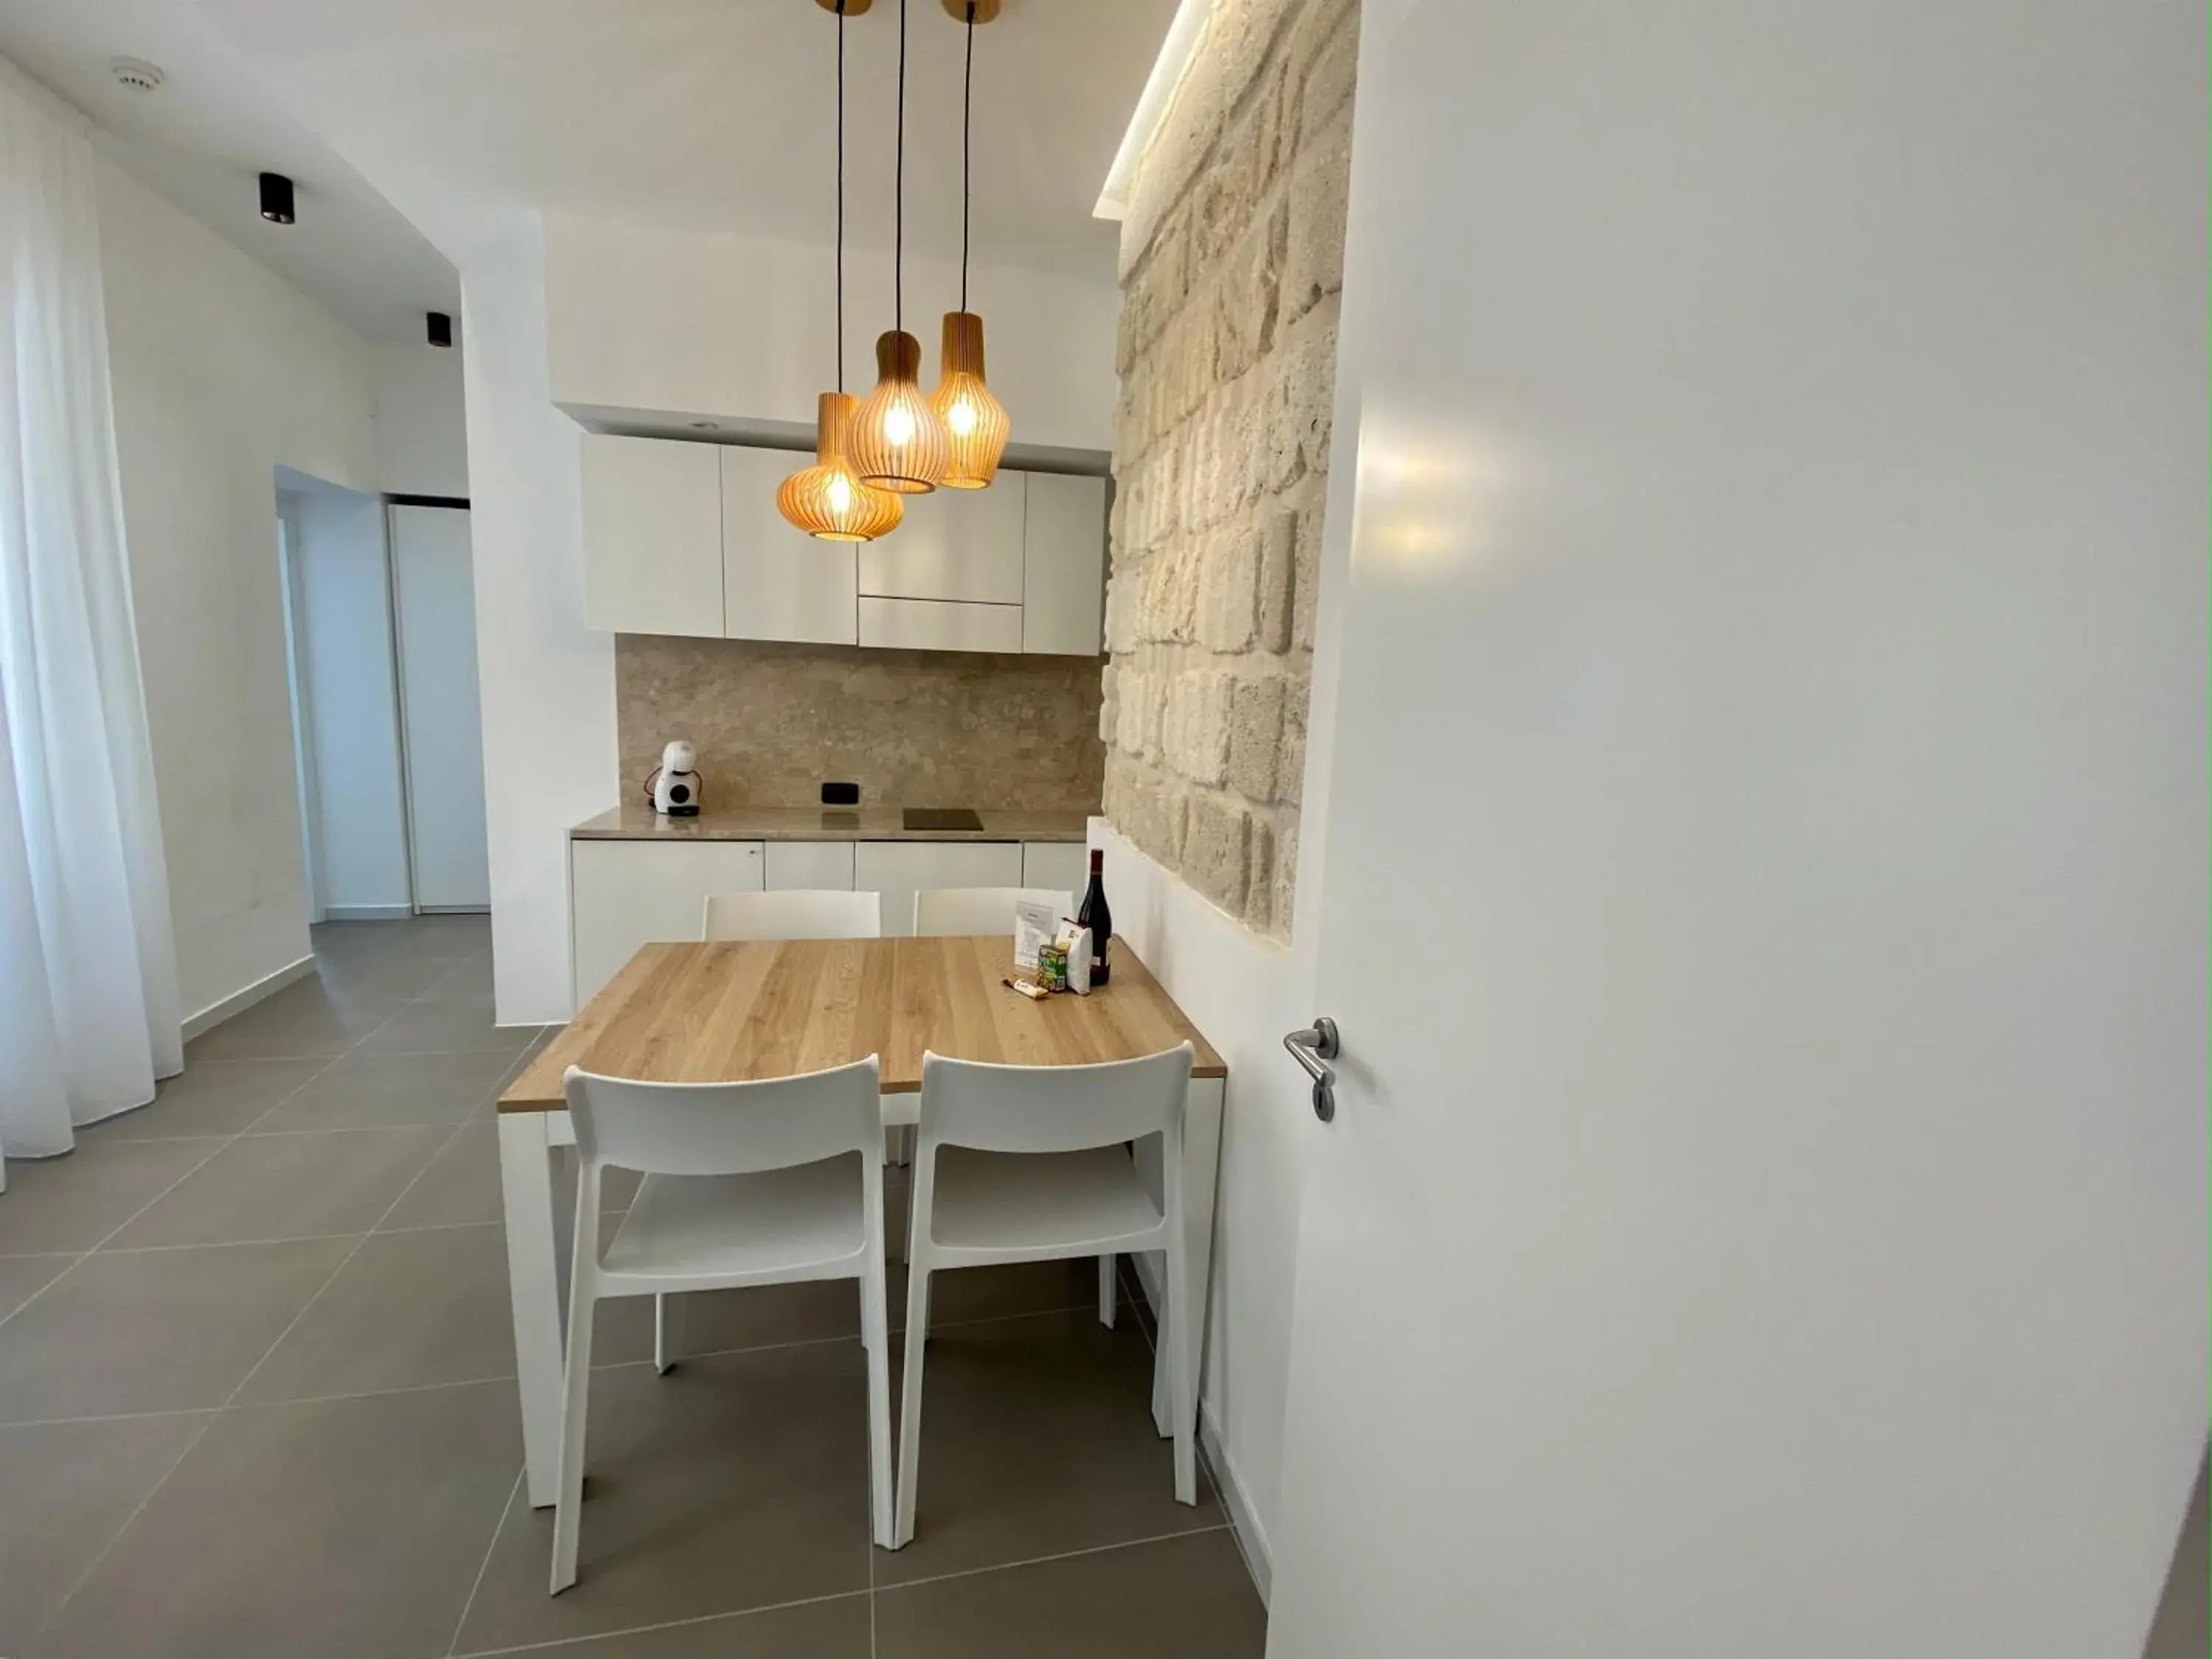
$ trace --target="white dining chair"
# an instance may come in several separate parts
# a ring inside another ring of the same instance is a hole
[[[881,936],[881,902],[878,892],[830,890],[793,890],[708,896],[704,903],[701,936],[702,940],[795,940],[814,939],[874,939]]]
[[[1012,935],[1015,931],[1014,906],[1024,900],[1050,905],[1056,917],[1073,918],[1076,906],[1073,893],[1057,890],[1000,887],[924,890],[915,892],[915,935],[920,937]],[[1102,1255],[1097,1266],[1100,1322],[1111,1329],[1115,1316],[1115,1257]],[[897,1161],[911,1164],[910,1139],[902,1150]]]
[[[1138,1060],[1083,1066],[1030,1067],[969,1062],[925,1054],[908,1243],[908,1282],[895,1546],[904,1547],[915,1532],[923,1376],[932,1276],[939,1270],[1156,1250],[1166,1252],[1170,1285],[1184,1284],[1186,1256],[1182,1140],[1194,1048],[1189,1044]],[[1160,1353],[1169,1401],[1187,1399],[1196,1370],[1198,1335],[1186,1297],[1170,1294]],[[1176,1498],[1188,1505],[1198,1502],[1193,1422],[1172,1407]],[[1155,1203],[1127,1144],[1159,1136],[1164,1203]]]
[[[915,893],[914,933],[918,937],[1012,935],[1015,931],[1014,908],[1018,901],[1027,900],[1052,905],[1055,917],[1073,917],[1075,908],[1074,896],[1066,890],[1003,887],[921,890]]]
[[[852,1279],[859,1281],[867,1370],[872,1533],[887,1548],[893,1521],[878,1063],[873,1057],[814,1074],[750,1082],[705,1084],[644,1083],[568,1070],[563,1083],[580,1156],[560,1459],[550,1589],[556,1595],[576,1581],[595,1308],[605,1297]],[[609,1168],[640,1172],[646,1177],[604,1249],[599,1241],[601,1178]]]
[[[842,890],[783,890],[708,896],[704,902],[700,938],[703,941],[784,941],[830,939],[874,939],[881,936],[881,903],[879,892]],[[667,1304],[656,1296],[653,1312],[654,1364],[663,1375],[671,1368]]]

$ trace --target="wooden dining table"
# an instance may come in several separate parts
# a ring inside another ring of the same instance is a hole
[[[497,1101],[502,1194],[530,1504],[544,1508],[556,1501],[562,1361],[562,1242],[568,1231],[556,1214],[554,1165],[575,1144],[562,1083],[569,1067],[617,1077],[684,1083],[751,1080],[807,1073],[878,1056],[885,1125],[918,1121],[923,1054],[1042,1067],[1133,1059],[1190,1042],[1195,1050],[1182,1140],[1187,1224],[1186,1283],[1170,1285],[1158,1260],[1152,1284],[1193,1298],[1194,1329],[1204,1333],[1226,1066],[1124,940],[1114,942],[1111,982],[1084,994],[1029,1000],[1003,982],[1014,974],[1011,939],[997,937],[647,944],[515,1079]],[[1154,1402],[1164,1435],[1170,1411],[1194,1425],[1198,1365],[1182,1398]],[[1158,1190],[1158,1150],[1139,1147],[1139,1164]],[[1049,1109],[1048,1084],[1040,1087],[1040,1109]]]

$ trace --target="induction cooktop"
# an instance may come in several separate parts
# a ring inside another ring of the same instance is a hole
[[[984,827],[979,816],[973,809],[952,808],[906,807],[902,813],[902,828],[910,831],[980,831]]]

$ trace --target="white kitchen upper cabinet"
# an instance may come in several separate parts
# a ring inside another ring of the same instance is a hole
[[[586,433],[581,434],[580,475],[585,623],[588,628],[619,632],[720,636],[724,626],[722,502],[717,447],[704,444]]]
[[[1024,865],[1021,844],[1012,842],[861,842],[856,844],[854,885],[858,890],[879,892],[884,937],[908,937],[913,933],[915,893],[922,889],[1020,886]]]
[[[1019,605],[1023,604],[1025,474],[1000,472],[992,487],[982,490],[940,489],[906,499],[904,521],[896,532],[859,549],[860,594],[880,597]]]
[[[1028,477],[1023,572],[1023,652],[1094,656],[1102,653],[1107,481],[1098,477],[1030,473]]]
[[[575,1006],[580,1010],[646,942],[699,939],[708,896],[763,890],[763,847],[760,842],[571,840],[572,960]]]
[[[873,647],[1014,653],[1022,650],[1023,611],[1021,606],[862,597],[859,602],[859,644]]]
[[[844,644],[856,643],[856,563],[854,544],[817,540],[793,527],[778,512],[775,497],[782,480],[812,460],[801,452],[715,446],[720,458],[721,568],[723,605],[720,630],[730,638]]]

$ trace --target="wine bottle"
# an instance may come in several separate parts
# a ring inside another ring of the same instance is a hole
[[[1075,918],[1078,924],[1091,930],[1092,961],[1090,982],[1094,988],[1107,984],[1109,967],[1109,950],[1112,925],[1111,914],[1103,884],[1103,850],[1094,849],[1090,852],[1090,871],[1088,886]]]

